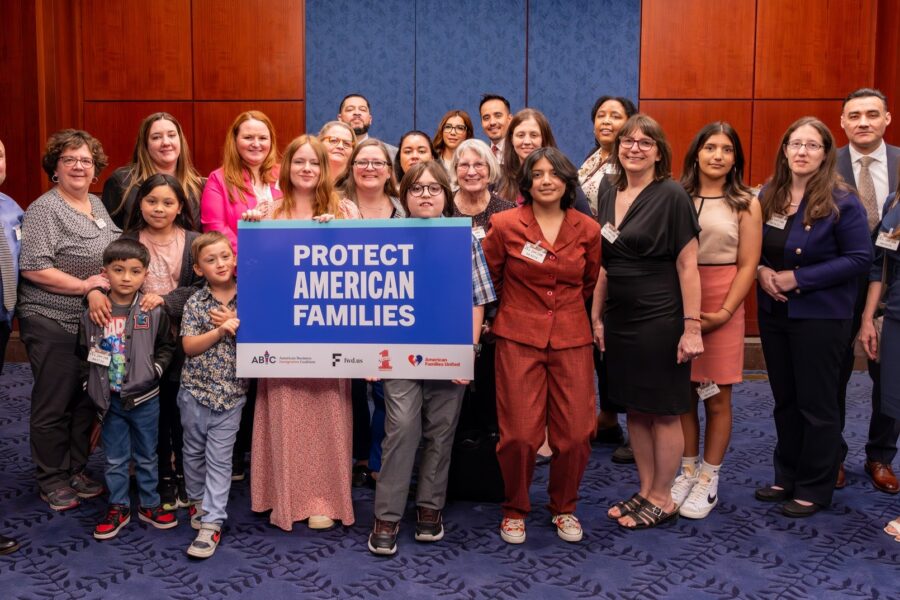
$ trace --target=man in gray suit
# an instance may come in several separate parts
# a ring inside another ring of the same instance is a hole
[[[841,125],[850,143],[837,151],[837,169],[845,181],[855,187],[869,217],[869,228],[873,231],[878,227],[887,196],[898,189],[898,169],[900,165],[900,148],[884,143],[883,136],[891,120],[885,95],[880,91],[869,88],[862,88],[848,95],[842,106]],[[880,365],[869,360],[868,369],[873,382],[872,395],[872,411],[866,447],[865,471],[871,477],[874,487],[886,493],[896,494],[900,489],[897,478],[892,470],[891,464],[897,453],[897,441],[900,434],[900,422],[881,413],[880,408]],[[868,275],[859,278],[859,293],[854,314],[853,332],[842,369],[842,383],[839,387],[839,398],[842,414],[842,426],[845,411],[846,391],[854,360],[853,343],[858,331],[868,285]],[[844,469],[842,464],[836,487],[845,487]],[[844,457],[848,446],[843,442]]]

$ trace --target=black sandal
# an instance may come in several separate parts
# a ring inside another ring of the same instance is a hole
[[[618,502],[611,507],[610,508],[607,513],[607,517],[613,520],[617,520],[625,516],[638,510],[643,503],[648,501],[638,493],[635,493],[630,499]],[[616,516],[609,515],[609,511],[617,508],[620,514]]]
[[[635,523],[632,527],[619,523],[620,526],[626,529],[633,530],[652,528],[668,523],[674,523],[678,516],[678,510],[677,506],[671,513],[664,512],[661,508],[646,500],[644,500],[638,509],[629,513]]]

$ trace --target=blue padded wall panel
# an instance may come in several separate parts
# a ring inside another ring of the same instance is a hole
[[[541,111],[549,118],[558,145],[578,167],[594,144],[590,110],[597,97],[605,94],[626,96],[638,103],[641,11],[640,0],[573,0],[550,2],[543,0],[529,0],[528,33],[528,105]]]
[[[414,122],[415,4],[408,0],[379,0],[375,3],[356,0],[306,0],[306,76],[307,130],[315,134],[323,123],[336,118],[340,101],[347,93],[358,92],[368,96],[374,120],[370,134],[393,144]]]
[[[480,125],[478,106],[482,93],[495,93],[505,96],[510,102],[514,113],[525,105],[525,57],[526,53],[525,0],[416,0],[416,127],[433,136],[443,114],[450,109],[464,109],[472,118],[476,137],[487,139]]]

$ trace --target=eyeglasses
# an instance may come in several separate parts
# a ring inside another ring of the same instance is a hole
[[[425,185],[416,183],[409,187],[409,193],[414,196],[420,197],[424,195],[427,189],[429,196],[437,196],[443,189],[441,185],[437,183],[433,183]]]
[[[88,168],[92,167],[94,164],[93,158],[82,158],[70,156],[61,156],[59,160],[65,167],[69,168],[73,167],[76,163],[80,163],[83,167]]]
[[[785,146],[789,149],[796,152],[803,148],[810,152],[816,152],[824,148],[824,146],[818,143],[814,142],[801,142],[796,140],[788,142]]]
[[[348,150],[352,148],[352,142],[339,138],[335,136],[324,138],[324,140],[328,144],[332,146],[340,146]]]
[[[467,126],[463,124],[459,125],[445,124],[442,130],[446,132],[450,132],[465,133],[467,130]]]
[[[656,144],[654,140],[647,138],[643,138],[638,140],[628,137],[624,137],[620,139],[620,146],[627,149],[631,149],[636,144],[641,151],[650,151]]]
[[[457,171],[464,173],[467,173],[470,169],[474,169],[477,172],[481,172],[487,169],[487,164],[483,162],[477,162],[475,163],[459,163],[457,166]]]
[[[353,164],[355,167],[364,170],[370,167],[375,170],[380,170],[385,167],[388,163],[386,161],[378,160],[356,160]]]

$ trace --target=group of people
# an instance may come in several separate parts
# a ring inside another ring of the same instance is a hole
[[[23,210],[0,193],[0,332],[4,350],[15,314],[32,369],[31,452],[41,496],[53,510],[64,511],[109,491],[108,507],[92,533],[99,540],[114,538],[133,516],[161,530],[178,526],[177,510],[185,508],[198,535],[186,551],[193,558],[211,557],[221,539],[231,481],[244,478],[246,452],[251,456],[251,506],[285,531],[301,520],[314,530],[353,524],[352,485],[375,485],[375,519],[367,546],[376,555],[394,555],[419,447],[415,538],[425,543],[442,539],[451,452],[468,380],[239,379],[235,372],[235,335],[240,326],[236,266],[238,221],[468,217],[472,223],[472,329],[476,389],[496,390],[497,456],[505,490],[499,534],[509,544],[525,542],[530,486],[539,454],[548,454],[551,525],[569,543],[583,539],[576,504],[592,441],[618,444],[614,460],[636,463],[640,487],[607,513],[627,530],[655,527],[682,517],[704,519],[718,503],[720,473],[731,436],[731,387],[741,381],[744,356],[744,299],[757,282],[760,335],[775,403],[774,479],[755,498],[780,504],[786,517],[806,517],[830,505],[834,489],[844,486],[844,402],[856,341],[869,360],[874,399],[865,468],[878,490],[898,493],[892,466],[900,427],[900,372],[878,366],[900,359],[900,210],[897,193],[900,150],[882,141],[890,116],[883,93],[863,88],[846,97],[840,120],[850,145],[839,149],[826,124],[811,116],[794,121],[780,141],[772,177],[757,191],[744,182],[744,153],[738,133],[726,122],[712,122],[697,132],[684,159],[681,182],[671,178],[674,157],[661,125],[624,97],[601,96],[591,110],[596,146],[578,169],[557,147],[549,121],[530,107],[513,114],[503,96],[484,95],[479,114],[488,143],[475,139],[471,117],[463,110],[448,110],[434,135],[412,129],[393,147],[368,135],[373,116],[365,96],[351,93],[317,134],[296,136],[279,154],[274,125],[255,109],[239,114],[225,135],[222,166],[203,178],[193,166],[182,127],[170,113],[153,113],[141,123],[131,161],[107,179],[101,199],[88,191],[108,162],[98,139],[72,128],[51,135],[41,163],[53,187]],[[84,470],[98,433],[106,456],[105,487]],[[132,512],[129,489],[132,466],[140,505]],[[701,456],[698,403],[707,415]],[[15,551],[16,540],[2,538],[0,552]],[[5,151],[0,143],[0,184],[5,176]],[[885,527],[900,542],[900,520]],[[627,412],[628,441],[617,418]]]

